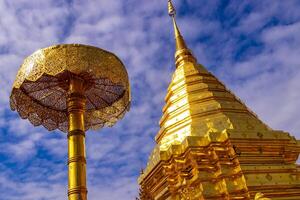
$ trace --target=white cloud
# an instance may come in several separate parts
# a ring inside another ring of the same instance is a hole
[[[71,2],[48,0],[42,1],[18,0],[0,1],[0,81],[1,85],[0,96],[0,140],[1,154],[7,157],[0,166],[0,192],[10,191],[5,200],[24,199],[55,200],[66,199],[67,169],[65,165],[67,150],[66,136],[61,133],[49,133],[42,128],[33,128],[27,121],[21,120],[9,111],[9,95],[16,72],[23,59],[37,49],[59,42],[66,43],[82,43],[94,45],[114,52],[123,60],[128,70],[132,87],[133,103],[131,111],[115,127],[98,131],[92,131],[87,134],[87,145],[89,192],[89,199],[133,199],[138,189],[136,180],[140,169],[145,163],[154,144],[154,136],[157,132],[163,101],[172,72],[175,68],[173,61],[174,45],[171,21],[167,16],[166,1],[157,0],[149,1],[96,0]],[[299,138],[300,123],[298,123],[300,106],[299,101],[300,60],[297,58],[300,52],[299,43],[299,6],[296,1],[280,2],[267,1],[256,3],[244,1],[238,3],[231,2],[221,10],[223,16],[214,15],[223,1],[204,1],[188,0],[186,5],[181,1],[175,1],[179,11],[178,22],[190,47],[195,53],[200,63],[205,64],[233,89],[263,119],[272,127],[289,131]],[[257,51],[244,50],[247,56],[237,56],[243,45],[250,41],[255,41],[261,45]],[[20,182],[20,178],[7,178],[10,173],[20,173],[26,182]],[[186,6],[191,10],[187,13],[181,13],[178,6]],[[279,24],[268,24],[271,19],[277,19]],[[250,7],[249,15],[245,10]],[[282,12],[283,8],[290,12]],[[19,167],[10,169],[14,165]],[[246,35],[245,40],[240,38]],[[39,179],[45,177],[44,181]]]
[[[0,177],[0,183],[1,199],[4,200],[19,200],[20,198],[23,200],[43,199],[56,200],[62,200],[66,198],[61,195],[66,192],[66,186],[61,184],[50,184],[46,182],[26,182],[12,181],[9,177],[8,179],[7,175],[2,173]]]

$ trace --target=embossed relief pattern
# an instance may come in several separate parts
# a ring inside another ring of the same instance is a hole
[[[67,111],[66,104],[69,76],[76,76],[84,80],[87,87],[85,93],[86,100],[85,125],[86,130],[90,128],[96,129],[105,126],[112,126],[118,119],[122,118],[126,110],[128,110],[130,105],[130,91],[127,73],[122,63],[117,57],[110,53],[97,48],[83,45],[59,45],[46,48],[38,51],[26,58],[17,75],[12,92],[10,100],[11,108],[18,111],[22,118],[28,118],[34,126],[43,125],[46,129],[51,130],[59,129],[65,132],[67,131]]]

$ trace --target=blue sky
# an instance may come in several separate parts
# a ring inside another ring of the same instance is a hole
[[[159,129],[158,122],[160,118],[167,87],[174,69],[174,46],[172,25],[167,13],[167,0],[11,0],[0,0],[0,171],[0,200],[66,200],[67,182],[67,150],[66,135],[59,132],[48,133],[42,126],[34,128],[28,121],[20,119],[17,114],[9,110],[9,96],[14,78],[23,59],[37,49],[60,43],[80,43],[92,45],[106,49],[115,53],[123,60],[128,70],[132,89],[132,108],[125,118],[112,128],[88,132],[87,143],[89,200],[135,199],[138,187],[136,180],[141,168],[146,164],[149,154],[154,145],[154,137]],[[273,128],[288,131],[300,139],[300,58],[300,2],[296,0],[255,0],[251,1],[203,0],[173,0],[178,12],[178,23],[185,38],[200,63],[204,65],[222,81],[269,125]]]

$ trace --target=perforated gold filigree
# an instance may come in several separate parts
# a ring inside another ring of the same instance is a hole
[[[86,98],[85,127],[87,131],[89,128],[96,129],[106,126],[112,126],[123,116],[130,106],[130,90],[127,73],[123,64],[114,54],[98,48],[90,46],[75,44],[67,44],[53,46],[39,50],[27,57],[19,70],[14,84],[10,99],[11,110],[17,110],[23,119],[28,119],[35,126],[43,125],[46,129],[51,130],[59,129],[67,133],[68,125],[66,102],[67,96],[69,76],[74,75],[80,77],[85,81],[87,88],[85,94]]]

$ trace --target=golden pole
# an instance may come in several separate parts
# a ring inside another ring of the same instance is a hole
[[[84,116],[86,101],[84,94],[84,81],[80,79],[73,76],[70,80],[67,102],[68,112],[68,119],[69,123],[68,130],[68,161],[69,175],[68,179],[69,185],[68,194],[69,200],[87,200],[86,174],[86,165],[85,142],[85,137]]]

